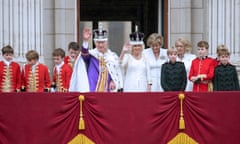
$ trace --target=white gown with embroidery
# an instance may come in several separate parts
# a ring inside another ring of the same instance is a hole
[[[152,84],[151,91],[156,92],[163,92],[163,90],[161,86],[160,79],[161,81],[161,70],[162,64],[166,62],[168,59],[167,54],[167,50],[162,48],[160,50],[160,54],[158,58],[159,59],[156,59],[154,54],[152,48],[148,48],[143,51],[143,53],[145,56],[150,68],[151,73],[150,76],[151,74]]]
[[[148,83],[149,82],[151,81],[150,76],[150,69],[148,65],[147,64],[145,57],[143,55],[140,60],[135,59],[132,55],[128,54],[125,54],[123,60],[121,64],[122,68],[124,68],[125,69],[124,74],[125,72],[124,79],[124,92],[146,92]]]

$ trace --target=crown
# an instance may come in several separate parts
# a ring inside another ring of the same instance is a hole
[[[99,22],[98,27],[98,29],[93,30],[94,36],[94,41],[107,41],[108,39],[108,35],[107,30],[103,29],[103,26],[101,22]]]
[[[133,45],[144,44],[143,40],[144,36],[144,35],[145,34],[138,31],[138,27],[136,24],[135,28],[135,32],[130,34],[129,36],[130,38],[130,44]]]

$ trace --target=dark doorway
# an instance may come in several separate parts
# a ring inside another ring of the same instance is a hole
[[[158,32],[158,0],[119,0],[121,1],[113,0],[80,0],[80,21],[92,21],[93,23],[93,28],[97,28],[97,23],[100,21],[131,21],[132,23],[132,31],[134,31],[135,24],[136,25],[138,25],[140,31],[144,32],[145,36],[145,38],[150,34],[154,32]]]

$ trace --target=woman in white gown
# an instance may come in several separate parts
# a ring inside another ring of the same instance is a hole
[[[151,91],[151,86],[152,84],[150,76],[150,69],[147,63],[147,61],[142,52],[144,48],[143,38],[144,34],[136,31],[135,33],[131,34],[130,35],[130,43],[125,44],[123,47],[120,57],[120,64],[124,72],[124,86],[123,91],[126,92],[142,92]]]
[[[189,74],[191,65],[192,61],[192,60],[196,58],[196,55],[192,54],[191,55],[191,50],[192,46],[189,40],[182,38],[180,38],[175,41],[175,47],[177,48],[178,54],[177,61],[183,62],[185,66],[187,74],[188,77]],[[188,80],[187,83],[187,87],[186,85],[185,91],[192,91],[193,87],[193,83],[192,82]]]
[[[160,82],[161,76],[161,70],[162,64],[166,62],[168,59],[167,54],[167,50],[160,47],[164,46],[163,45],[163,37],[160,35],[156,33],[154,33],[150,35],[147,40],[147,44],[150,48],[145,49],[143,52],[144,55],[147,60],[148,64],[150,68],[152,83],[151,91],[154,92],[163,92],[163,90]]]

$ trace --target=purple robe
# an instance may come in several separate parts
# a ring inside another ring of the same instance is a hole
[[[89,83],[90,92],[94,92],[96,91],[96,87],[98,82],[99,72],[99,60],[95,57],[89,53],[89,50],[83,47],[82,48],[82,57],[85,62],[87,65],[87,71]],[[107,91],[109,92],[110,90],[109,86],[111,79],[111,77],[109,73],[108,74],[108,84]]]

